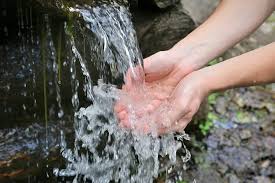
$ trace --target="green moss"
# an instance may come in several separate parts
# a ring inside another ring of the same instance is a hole
[[[218,116],[214,113],[210,112],[209,114],[208,112],[207,118],[203,123],[202,121],[199,125],[199,128],[201,132],[203,135],[207,135],[211,129],[212,129],[214,125],[214,121],[217,120],[218,120]]]
[[[249,112],[238,111],[236,115],[236,118],[238,122],[243,123],[247,123],[252,121],[251,116],[252,118],[251,114],[247,113]]]
[[[211,66],[216,64],[219,63],[218,59],[215,59],[211,61],[208,63],[208,66]]]
[[[221,95],[218,93],[213,93],[209,95],[208,98],[208,103],[213,105],[214,103],[215,105],[217,98]]]

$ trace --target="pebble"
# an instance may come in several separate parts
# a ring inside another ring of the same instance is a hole
[[[238,177],[234,174],[229,174],[228,177],[228,183],[240,183],[240,181]]]
[[[240,137],[243,141],[244,140],[248,139],[252,137],[252,134],[250,130],[242,130],[240,133]]]
[[[266,160],[261,163],[261,168],[267,168],[270,164],[270,160]]]
[[[270,179],[270,178],[262,176],[257,176],[254,178],[255,182],[256,183],[272,183]]]

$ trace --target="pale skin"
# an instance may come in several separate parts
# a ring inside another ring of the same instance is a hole
[[[159,52],[145,59],[144,58],[145,86],[149,91],[154,96],[151,103],[147,104],[141,112],[140,110],[140,116],[145,115],[151,115],[159,124],[164,117],[170,119],[163,124],[159,126],[158,133],[161,134],[170,132],[181,131],[187,126],[198,109],[204,98],[212,92],[221,91],[228,89],[237,87],[257,85],[275,82],[275,42],[271,44],[212,66],[204,67],[209,61],[215,58],[250,34],[263,23],[263,21],[275,10],[275,0],[223,0],[211,16],[199,27],[169,50]],[[121,126],[129,127],[128,113],[127,109],[118,101],[115,110],[120,121]],[[156,112],[169,102],[172,110],[160,113]],[[126,81],[124,88],[128,92],[133,92],[133,85]],[[136,97],[141,94],[137,92]]]

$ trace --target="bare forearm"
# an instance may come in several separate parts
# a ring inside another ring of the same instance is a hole
[[[205,23],[204,23],[184,39],[175,45],[171,50],[174,54],[193,65],[194,70],[198,69],[208,63],[209,61],[223,53],[223,52],[237,43],[256,29],[273,11],[275,7],[275,0],[223,0],[215,11]]]
[[[244,86],[248,86],[269,83],[275,82],[275,42],[262,48],[255,50],[234,58],[228,60],[213,66],[207,67],[197,71],[202,79],[203,86],[209,91],[218,91],[231,88]]]

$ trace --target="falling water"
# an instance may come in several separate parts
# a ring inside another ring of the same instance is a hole
[[[61,165],[54,169],[54,174],[59,177],[74,177],[75,182],[81,182],[86,179],[95,182],[153,182],[154,179],[177,163],[182,166],[190,159],[190,154],[182,140],[189,140],[188,134],[183,133],[175,135],[169,134],[159,137],[151,135],[141,135],[118,127],[118,121],[113,111],[114,104],[120,97],[121,92],[119,89],[123,83],[123,79],[127,71],[130,71],[134,79],[143,78],[142,73],[136,73],[134,68],[137,66],[142,67],[142,58],[128,8],[115,3],[101,4],[95,7],[85,6],[78,6],[68,9],[69,18],[65,19],[50,16],[26,5],[23,0],[18,0],[16,26],[18,30],[16,39],[12,39],[12,33],[5,28],[5,33],[8,41],[0,45],[0,53],[4,58],[0,63],[1,86],[0,91],[5,97],[1,98],[0,113],[5,116],[14,115],[16,120],[16,111],[24,110],[20,117],[30,116],[34,118],[24,118],[13,126],[19,125],[21,130],[4,130],[3,134],[10,131],[18,131],[18,135],[9,144],[5,141],[12,136],[3,136],[1,149],[10,149],[12,155],[27,149],[23,152],[32,153],[41,148],[43,152],[42,156],[49,156],[51,150],[55,148],[58,140],[55,135],[57,129],[61,129],[60,153],[66,161],[66,166]],[[25,132],[29,133],[29,129],[37,130],[36,142],[30,141],[29,135],[20,135]],[[74,142],[69,141],[67,130],[64,126],[74,128]],[[16,104],[20,105],[21,110],[18,110],[16,105],[12,106],[14,97],[17,101]],[[1,150],[5,158],[9,158],[11,153]],[[32,122],[29,128],[28,125],[26,121]],[[26,140],[19,139],[26,136]],[[73,124],[69,123],[72,117]],[[8,120],[5,124],[11,125]],[[34,144],[29,146],[27,142]]]
[[[72,84],[74,85],[72,102],[76,109],[79,103],[77,90],[78,82],[75,78],[76,73],[75,64],[76,60],[80,62],[82,73],[85,77],[84,89],[87,97],[92,101],[92,104],[86,108],[81,107],[75,114],[74,124],[75,130],[75,140],[73,149],[68,148],[62,132],[61,154],[67,161],[67,165],[65,169],[55,169],[54,174],[58,176],[75,176],[74,182],[86,180],[91,180],[94,182],[107,183],[113,180],[116,182],[151,182],[158,176],[160,168],[166,169],[177,162],[177,152],[183,150],[184,153],[180,157],[183,164],[190,159],[190,154],[184,145],[183,140],[189,140],[188,134],[183,133],[176,136],[170,134],[160,137],[149,135],[138,135],[119,127],[118,122],[114,114],[113,109],[114,103],[119,97],[118,91],[115,85],[105,84],[103,79],[99,79],[97,85],[91,87],[91,81],[88,70],[86,66],[87,61],[83,58],[75,45],[74,37],[71,34],[70,39],[71,48],[74,56],[71,62]],[[95,49],[102,63],[99,63],[99,70],[105,74],[103,68],[109,65],[113,77],[119,77],[119,75],[125,74],[129,68],[135,78],[139,74],[134,72],[134,67],[141,64],[142,59],[138,46],[135,33],[131,21],[129,13],[127,9],[116,4],[111,5],[102,5],[94,8],[86,7],[81,7],[71,8],[70,11],[79,13],[85,21],[85,26],[94,35],[93,39],[86,37],[86,41],[90,43],[92,53]],[[160,163],[160,159],[165,157],[169,158],[169,163]],[[97,40],[96,45],[94,40]]]

